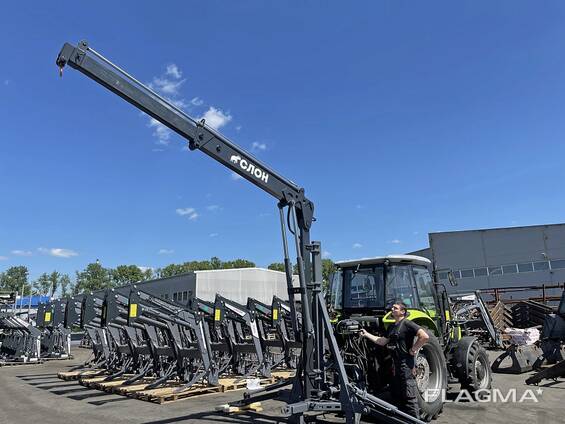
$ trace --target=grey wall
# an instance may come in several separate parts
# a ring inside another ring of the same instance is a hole
[[[550,225],[437,233],[429,233],[429,240],[433,258],[436,268],[450,268],[456,272],[461,270],[474,276],[466,278],[457,276],[459,283],[456,291],[462,291],[480,288],[505,287],[519,285],[537,285],[545,283],[560,283],[565,281],[565,224]],[[497,271],[497,266],[507,266],[505,270],[509,270],[518,263],[523,272],[510,273]],[[481,275],[485,268],[491,268],[487,275]],[[528,271],[528,268],[536,266],[536,270]]]

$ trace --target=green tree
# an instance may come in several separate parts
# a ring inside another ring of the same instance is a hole
[[[222,262],[219,258],[214,256],[215,257],[212,257],[210,261],[210,265],[212,269],[221,269],[222,267]]]
[[[33,288],[34,288],[36,292],[43,294],[48,294],[51,287],[50,275],[46,273],[42,273],[33,283]]]
[[[103,267],[99,262],[88,264],[84,270],[76,273],[76,284],[73,290],[75,294],[82,293],[86,291],[92,291],[112,287],[112,278],[111,271],[108,269]]]
[[[15,266],[9,268],[4,272],[0,275],[0,288],[6,291],[17,292],[22,294],[22,286],[25,294],[29,294],[31,291],[31,286],[28,281],[29,273],[27,267],[23,266]]]
[[[271,263],[268,267],[268,269],[283,272],[285,272],[285,267],[283,263],[274,262],[276,263]]]
[[[114,286],[120,286],[128,284],[132,284],[141,281],[145,280],[145,274],[138,266],[134,265],[121,265],[110,271],[111,273]]]
[[[243,259],[234,259],[236,260],[224,262],[222,266],[223,269],[246,268],[249,268],[256,267],[256,263]]]
[[[221,269],[246,268],[257,266],[253,262],[242,259],[237,259],[230,261],[223,262],[217,257],[213,257],[209,260],[197,261],[188,261],[181,264],[169,264],[163,268],[159,268],[156,273],[158,277],[163,278],[169,277],[193,271]]]
[[[60,280],[62,276],[59,272],[55,271],[54,271],[49,274],[48,279],[50,283],[49,289],[50,291],[49,296],[53,296],[57,289],[60,283]]]
[[[154,273],[153,269],[149,268],[142,270],[143,275],[143,279],[144,281],[153,279],[154,278]]]
[[[322,274],[323,282],[322,287],[325,292],[328,289],[329,285],[329,280],[331,273],[333,273],[337,268],[334,262],[330,259],[322,259]]]
[[[60,284],[63,277],[58,271],[54,271],[50,273],[44,273],[39,276],[33,283],[33,288],[39,293],[53,297]]]
[[[162,268],[157,269],[157,274],[159,278],[165,278],[170,277],[184,273],[188,272],[183,265],[179,264],[170,264]]]
[[[59,284],[61,288],[61,297],[66,297],[70,295],[72,291],[72,284],[70,278],[67,274],[63,274],[59,280]]]

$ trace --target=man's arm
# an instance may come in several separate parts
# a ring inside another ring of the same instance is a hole
[[[426,344],[430,337],[426,332],[426,331],[421,328],[416,333],[417,338],[409,352],[411,355],[415,355],[416,352],[425,344]]]
[[[373,335],[366,331],[365,329],[361,329],[359,333],[360,336],[366,338],[372,342],[380,346],[385,346],[389,341],[389,339],[385,337],[381,337]]]

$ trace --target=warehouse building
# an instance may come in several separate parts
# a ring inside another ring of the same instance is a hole
[[[551,285],[565,282],[565,224],[554,224],[503,228],[429,233],[429,248],[410,253],[428,258],[434,262],[436,270],[451,269],[459,284],[452,291],[467,291],[479,289],[518,286]],[[438,272],[439,279],[446,281],[447,272]]]
[[[165,278],[144,281],[136,284],[139,289],[155,296],[186,305],[191,298],[196,297],[206,301],[214,301],[216,293],[236,302],[246,304],[248,296],[270,305],[274,295],[286,300],[288,299],[286,276],[284,272],[260,268],[241,268],[239,269],[231,269],[196,271]],[[121,290],[125,295],[129,294],[130,287],[126,286]],[[293,284],[298,285],[297,280]]]

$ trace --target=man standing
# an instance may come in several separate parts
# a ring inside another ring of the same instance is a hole
[[[375,336],[362,329],[360,335],[381,346],[387,346],[391,354],[394,366],[393,371],[394,376],[391,382],[391,390],[393,397],[398,404],[399,409],[416,418],[419,418],[419,408],[417,396],[417,387],[415,379],[415,356],[418,350],[429,340],[429,336],[426,331],[412,321],[406,319],[407,307],[403,302],[398,301],[393,304],[391,314],[395,321],[395,323],[389,326],[386,337],[381,337]],[[418,339],[414,342],[415,336]]]

